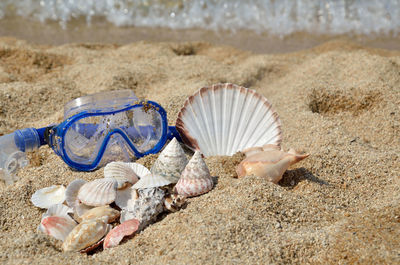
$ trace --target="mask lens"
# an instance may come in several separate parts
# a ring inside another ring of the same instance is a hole
[[[162,117],[152,106],[148,107],[144,107],[135,107],[128,110],[118,112],[111,114],[100,113],[85,117],[74,122],[67,130],[65,137],[65,150],[70,159],[77,163],[88,165],[92,164],[100,154],[101,149],[105,147],[104,157],[110,154],[115,154],[115,151],[119,146],[124,154],[134,154],[133,146],[138,152],[143,153],[152,149],[161,140],[163,129]],[[103,162],[112,158],[102,157]],[[105,140],[108,141],[106,146]]]

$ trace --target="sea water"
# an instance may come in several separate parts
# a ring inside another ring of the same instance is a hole
[[[154,27],[161,27],[173,29],[190,29],[194,28],[217,31],[226,30],[233,32],[240,30],[248,30],[258,33],[266,33],[282,37],[299,32],[304,32],[312,34],[328,34],[332,35],[345,34],[373,34],[397,36],[400,30],[400,0],[279,0],[230,0],[226,1],[214,0],[170,0],[166,1],[158,0],[0,0],[0,18],[5,19],[10,16],[19,16],[43,22],[55,21],[60,23],[64,28],[68,26],[68,22],[77,18],[84,18],[89,25],[96,18],[102,18],[117,26]]]

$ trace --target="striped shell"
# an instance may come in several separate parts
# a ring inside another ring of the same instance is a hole
[[[67,216],[49,216],[42,219],[39,228],[44,233],[54,237],[55,238],[64,241],[65,239],[70,233],[77,225],[77,224],[71,217]]]
[[[111,203],[115,200],[117,187],[117,181],[112,178],[104,178],[102,179],[97,179],[93,181],[87,183],[82,186],[79,190],[78,195],[78,199],[83,203],[90,206],[99,206],[106,205]]]
[[[228,84],[216,84],[209,87],[203,87],[185,101],[184,106],[179,113],[176,123],[176,128],[181,136],[185,144],[194,149],[202,152],[205,156],[220,155],[232,155],[239,151],[256,146],[262,146],[266,144],[271,144],[280,145],[282,139],[282,135],[279,117],[266,98],[252,90],[237,85],[226,83]]]
[[[37,191],[32,195],[31,200],[31,201],[36,207],[48,209],[51,206],[55,204],[62,204],[65,200],[65,187],[62,185],[52,185],[54,186],[44,188]]]
[[[177,138],[173,138],[170,143],[166,146],[157,159],[153,165],[151,169],[152,174],[159,175],[164,177],[173,183],[175,183],[179,180],[181,173],[185,167],[188,161],[184,152],[182,148],[176,139]]]
[[[140,177],[151,172],[147,168],[137,163],[133,163],[123,162],[117,161],[119,162],[112,162],[107,164],[104,169],[104,178],[115,178],[118,182],[118,189],[123,188],[126,182],[133,184],[137,182]]]
[[[85,180],[79,179],[77,179],[73,181],[67,186],[65,193],[65,198],[67,205],[73,208],[75,208],[76,205],[79,204],[79,201],[77,197],[78,195],[79,190],[83,185],[87,183]]]
[[[209,192],[213,187],[213,181],[210,175],[209,169],[204,161],[201,156],[200,152],[196,151],[182,173],[182,176],[178,182],[175,187],[176,192],[180,195],[187,197],[191,197],[203,194]]]
[[[165,186],[171,184],[172,182],[160,175],[158,175],[148,174],[140,179],[136,184],[131,187],[134,189],[140,189],[153,188]]]
[[[104,249],[114,247],[118,245],[123,238],[123,237],[131,235],[138,230],[139,226],[139,221],[136,219],[130,219],[113,228],[107,235],[105,238],[103,245]]]
[[[63,204],[55,204],[48,208],[48,210],[42,216],[42,218],[50,216],[65,216],[69,214],[69,213],[73,213],[73,209]]]

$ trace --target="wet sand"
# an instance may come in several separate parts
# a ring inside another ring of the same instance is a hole
[[[357,35],[345,35],[341,36],[321,35],[316,35],[304,32],[300,32],[286,36],[278,36],[265,33],[257,33],[249,30],[225,31],[216,31],[198,29],[178,30],[174,30],[167,28],[125,27],[118,27],[100,18],[93,18],[89,25],[84,18],[77,18],[72,20],[65,25],[61,25],[59,22],[49,21],[42,23],[33,19],[12,16],[0,19],[0,36],[9,36],[21,39],[27,40],[32,43],[46,45],[60,45],[70,43],[96,43],[117,44],[122,45],[138,41],[170,42],[201,41],[219,45],[228,45],[242,50],[246,50],[258,53],[277,53],[298,51],[316,46],[324,43],[328,41],[340,39],[346,41],[351,41],[359,44],[377,48],[396,50],[400,50],[400,36],[386,35],[369,36]]]
[[[201,87],[221,82],[231,82],[254,89],[268,98],[280,116],[284,135],[282,147],[286,150],[291,147],[311,154],[308,158],[290,168],[277,186],[259,177],[235,178],[234,170],[238,157],[211,157],[206,160],[212,175],[219,178],[212,192],[190,199],[185,209],[169,215],[118,247],[88,255],[62,252],[58,241],[36,232],[43,211],[30,203],[30,196],[38,189],[56,184],[68,185],[73,179],[82,178],[88,180],[102,177],[102,169],[88,173],[72,171],[46,146],[31,154],[31,164],[19,172],[20,181],[9,187],[0,182],[0,261],[6,264],[116,264],[284,264],[392,264],[400,262],[400,157],[400,52],[366,47],[346,41],[331,41],[311,49],[282,54],[258,54],[226,46],[194,42],[182,43],[136,42],[122,45],[77,43],[42,46],[11,38],[0,38],[0,134],[6,134],[20,128],[45,126],[63,121],[63,104],[74,98],[90,93],[114,89],[132,89],[138,96],[159,102],[167,111],[170,125],[174,124],[179,110],[186,98]],[[152,164],[156,156],[150,156],[137,161],[146,165]]]

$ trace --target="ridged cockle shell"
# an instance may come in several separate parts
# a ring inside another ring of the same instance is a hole
[[[62,185],[52,185],[54,186],[44,188],[36,191],[32,196],[31,198],[31,202],[37,207],[44,208],[48,209],[51,206],[55,204],[60,204],[64,202],[65,200],[65,187]]]
[[[70,233],[77,225],[77,224],[71,217],[67,216],[49,216],[42,219],[40,224],[39,229],[40,230],[46,234],[50,235],[59,240],[60,240],[64,241],[65,239]]]
[[[175,183],[179,180],[181,173],[185,167],[188,161],[184,152],[182,148],[175,137],[171,141],[164,149],[160,154],[158,158],[153,165],[151,169],[151,172],[156,175],[160,175],[168,179],[171,183]]]
[[[93,181],[87,183],[82,186],[79,190],[78,195],[78,199],[83,203],[90,206],[99,206],[106,205],[111,203],[115,200],[118,182],[113,178],[104,178],[102,179],[97,179]]]
[[[149,172],[145,167],[141,165],[136,163],[131,163],[118,161],[116,162],[112,162],[107,164],[104,169],[104,174],[105,178],[113,178],[117,180],[118,184],[118,189],[120,189],[124,187],[126,182],[128,182],[132,184],[134,184],[139,180],[140,176],[138,172],[136,171],[140,171],[144,169],[143,168]]]
[[[238,165],[236,170],[238,177],[242,177],[248,175],[254,175],[262,177],[266,177],[270,182],[277,183],[281,180],[284,173],[288,167],[300,161],[309,156],[309,154],[301,154],[291,148],[288,152],[280,151],[278,146],[266,145],[262,150],[254,148],[251,150],[245,151],[247,157]]]
[[[196,151],[182,173],[182,175],[175,187],[178,194],[187,197],[191,197],[203,194],[209,191],[213,188],[213,181],[210,175],[210,172],[199,151]]]

